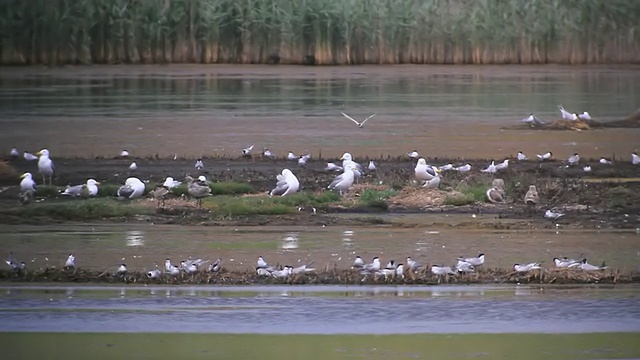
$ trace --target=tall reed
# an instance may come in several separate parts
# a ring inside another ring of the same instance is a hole
[[[127,63],[266,63],[277,53],[283,63],[301,63],[306,55],[314,55],[317,64],[382,64],[413,63],[445,64],[632,63],[640,63],[640,1],[636,0],[28,0],[1,0],[0,5],[0,63],[5,64]]]

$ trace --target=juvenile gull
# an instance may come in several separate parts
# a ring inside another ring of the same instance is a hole
[[[525,204],[530,205],[536,205],[539,201],[539,196],[535,185],[530,185],[529,189],[525,195],[524,200]]]
[[[276,187],[268,194],[271,196],[278,196],[276,195],[284,196],[296,193],[299,188],[299,181],[295,175],[288,169],[283,169],[281,173],[277,175],[277,180]]]
[[[203,163],[201,158],[198,158],[196,162],[194,167],[198,170],[202,170],[204,167]]]
[[[39,155],[38,164],[38,168],[43,177],[43,184],[46,185],[45,177],[49,177],[49,185],[52,185],[52,177],[54,173],[54,166],[52,161],[49,156],[50,154],[47,149],[43,149],[35,154]]]
[[[211,189],[208,185],[206,181],[202,181],[201,179],[194,179],[187,175],[188,189],[188,194],[197,200],[197,207],[202,207],[202,199],[206,197],[211,196]]]

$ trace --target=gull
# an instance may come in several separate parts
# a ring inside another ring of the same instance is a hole
[[[123,275],[127,273],[127,268],[125,264],[121,264],[118,268],[117,270],[117,274],[119,275]]]
[[[514,264],[514,271],[519,272],[528,272],[533,270],[537,270],[541,269],[541,263],[537,262],[537,263],[520,264],[518,263]]]
[[[490,165],[486,168],[481,170],[481,172],[485,173],[489,173],[493,174],[497,172],[497,169],[493,160]]]
[[[156,279],[160,277],[161,275],[161,271],[157,269],[155,269],[148,272],[147,273],[147,277],[150,279]]]
[[[589,165],[587,165],[583,167],[583,171],[586,172],[591,172],[592,170],[591,166]]]
[[[535,185],[530,185],[529,189],[525,195],[524,200],[525,204],[530,205],[534,205],[538,203],[539,201],[539,195],[538,193]]]
[[[297,157],[293,152],[289,151],[288,156],[287,154],[287,159],[290,160],[296,160],[298,159],[298,155]]]
[[[137,166],[136,162],[132,162],[129,167],[130,172],[131,171],[133,171],[137,170],[138,166]]]
[[[588,121],[592,119],[590,115],[587,111],[585,111],[581,114],[579,114],[577,115],[579,119],[583,120]]]
[[[579,164],[580,158],[578,154],[579,153],[574,153],[574,155],[570,156],[567,160],[568,165],[571,166]]]
[[[415,159],[419,158],[419,154],[418,154],[417,150],[413,150],[412,152],[407,153],[407,155],[411,158]]]
[[[472,265],[473,266],[480,266],[484,264],[485,260],[485,255],[484,253],[480,253],[477,257],[468,257],[470,258],[459,257],[457,258],[458,262],[466,262]]]
[[[317,269],[309,267],[314,263],[312,261],[311,263],[298,266],[299,267],[292,268],[292,274],[296,274],[312,272],[317,271],[315,270]]]
[[[24,190],[26,191],[21,191],[18,196],[21,204],[26,205],[30,204],[33,200],[35,191],[33,190]]]
[[[558,258],[557,257],[553,259],[554,263],[555,266],[559,268],[571,268],[580,266],[581,262],[577,260],[566,258],[568,257]]]
[[[273,270],[270,275],[276,278],[285,278],[289,277],[292,273],[293,268],[289,266],[285,266],[282,270]]]
[[[299,188],[299,181],[295,175],[288,169],[283,169],[281,173],[277,175],[277,180],[276,187],[268,194],[271,196],[277,195],[284,196],[293,194],[297,192]]]
[[[32,174],[28,172],[26,172],[19,177],[21,178],[20,187],[22,192],[30,190],[33,191],[37,190],[36,189],[36,185],[32,178]]]
[[[250,155],[251,152],[254,146],[253,143],[252,145],[246,148],[242,149],[242,152],[243,156],[247,156]]]
[[[541,161],[550,160],[553,155],[552,152],[548,152],[541,155],[539,154],[536,155]]]
[[[171,265],[169,269],[167,271],[170,275],[175,277],[180,275],[180,268],[176,265]]]
[[[197,207],[202,207],[202,199],[206,197],[211,196],[211,189],[208,185],[206,181],[202,181],[200,178],[194,179],[187,175],[188,188],[187,188],[189,195],[196,199]]]
[[[210,272],[218,272],[221,270],[222,262],[221,258],[218,258],[215,262],[209,265],[207,270]]]
[[[565,214],[563,213],[555,212],[549,209],[547,209],[544,215],[544,218],[551,220],[557,220],[561,217],[565,216]]]
[[[265,157],[272,159],[276,158],[275,157],[275,155],[267,148],[266,147],[263,151],[262,156]]]
[[[429,189],[437,189],[439,186],[441,179],[439,175],[441,172],[441,170],[436,168],[433,170],[435,170],[436,176],[432,178],[432,179],[425,182],[422,187]]]
[[[61,195],[64,195],[74,197],[78,197],[82,196],[87,197],[95,197],[98,193],[98,186],[96,186],[101,184],[93,179],[88,179],[86,183],[84,184],[72,186],[68,186]]]
[[[54,171],[54,166],[49,156],[50,154],[47,149],[42,149],[35,155],[39,155],[38,164],[38,168],[43,177],[43,184],[47,185],[46,184],[45,177],[49,177],[49,185],[52,185],[52,178]]]
[[[341,112],[342,115],[347,118],[354,122],[359,128],[363,128],[365,122],[372,118],[376,115],[375,113],[371,115],[361,122],[359,122],[354,119],[348,115],[343,112]]]
[[[145,190],[145,186],[143,182],[139,179],[134,177],[126,178],[125,184],[117,190],[117,196],[121,198],[132,199],[137,198],[142,196]]]
[[[76,267],[75,262],[75,258],[73,254],[70,254],[65,262],[64,268],[74,268]]]
[[[490,187],[486,192],[486,195],[488,200],[493,203],[503,203],[505,202],[504,195],[504,191],[500,188],[493,186],[494,187]]]
[[[195,164],[195,168],[198,170],[202,170],[204,167],[203,163],[201,158],[198,158]]]
[[[635,165],[640,164],[640,156],[638,156],[636,152],[635,152],[631,154],[632,160],[632,164]]]
[[[608,165],[611,165],[612,163],[613,162],[609,160],[603,157],[603,159],[602,157],[599,161],[600,164]]]
[[[598,266],[587,263],[587,259],[585,258],[580,262],[579,266],[582,270],[587,271],[594,271],[603,270],[607,268],[607,267],[604,262],[603,262],[602,266]]]
[[[527,117],[522,119],[521,121],[525,123],[532,125],[530,126],[542,125],[546,124],[546,123],[538,118],[532,113]]]
[[[417,163],[414,169],[415,176],[417,180],[422,181],[428,181],[436,177],[438,172],[436,168],[432,166],[427,164],[425,158],[420,158]]]
[[[466,164],[462,166],[456,167],[455,170],[459,172],[469,172],[471,169],[471,165],[467,163],[468,164]]]
[[[444,275],[455,275],[456,273],[448,266],[432,265],[431,268],[431,272],[435,275],[441,276]]]
[[[122,150],[120,154],[120,157],[126,158],[124,157],[129,157],[130,154],[129,153],[127,150]]]
[[[420,267],[421,265],[410,257],[407,257],[407,267],[413,271],[417,271]]]
[[[32,154],[26,151],[25,151],[23,155],[23,158],[28,161],[31,161],[38,160],[38,156]]]
[[[373,160],[371,160],[370,162],[369,160],[368,170],[373,171],[377,170],[376,169],[376,166]]]
[[[343,167],[337,165],[331,162],[329,162],[324,170],[327,171],[343,171]]]
[[[364,263],[363,259],[359,256],[356,256],[354,263],[352,268],[363,268],[365,264]]]
[[[509,165],[509,159],[505,159],[503,162],[496,165],[495,166],[496,171],[501,170],[507,169]]]
[[[337,190],[342,196],[352,186],[355,179],[355,174],[353,165],[349,164],[345,169],[343,173],[335,177],[331,183],[329,184],[328,189]]]
[[[379,257],[375,257],[372,259],[372,263],[371,263],[364,265],[363,270],[367,272],[375,272],[379,270],[380,270],[381,265],[380,262]]]
[[[18,150],[16,149],[18,148],[12,148],[10,152],[10,156],[13,158],[18,158],[20,154]]]
[[[179,181],[174,180],[174,178],[169,176],[169,177],[166,178],[162,186],[168,189],[171,189],[179,186],[180,184],[181,186],[181,182]]]
[[[521,151],[520,150],[517,154],[517,160],[520,161],[524,161],[528,159],[526,155]]]
[[[347,165],[352,165],[355,177],[355,178],[359,178],[362,175],[363,171],[362,166],[354,161],[353,162],[352,156],[351,154],[347,152],[348,153],[344,153],[340,160],[343,160],[342,166],[344,170],[345,169],[349,166]]]
[[[164,206],[165,201],[166,197],[169,193],[169,189],[163,186],[157,185],[156,186],[152,191],[150,191],[148,195],[152,197],[156,200],[158,201],[157,206],[159,207]]]
[[[558,105],[558,109],[560,110],[562,119],[571,121],[578,120],[578,116],[574,113],[573,114],[568,112],[564,109],[562,105]]]

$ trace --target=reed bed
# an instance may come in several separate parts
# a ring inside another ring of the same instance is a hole
[[[2,64],[168,63],[206,63],[375,64],[417,63],[422,64],[543,64],[638,63],[640,59],[640,2],[635,0],[594,0],[572,1],[550,0],[423,0],[419,1],[381,0],[152,0],[141,1],[120,0],[2,0],[0,4],[0,60]]]
[[[550,268],[523,274],[500,268],[491,268],[468,274],[444,276],[436,276],[426,269],[422,269],[418,272],[406,271],[404,278],[367,275],[363,276],[356,270],[334,268],[312,273],[294,275],[288,278],[277,278],[257,275],[255,271],[223,271],[216,273],[201,272],[196,274],[175,276],[164,274],[155,279],[150,279],[145,272],[130,272],[124,275],[119,275],[108,271],[68,270],[56,268],[46,268],[34,270],[17,271],[0,270],[0,281],[10,282],[65,283],[102,283],[125,284],[172,284],[176,285],[187,284],[195,285],[202,284],[231,285],[261,285],[280,284],[303,285],[333,284],[340,285],[367,285],[402,284],[413,285],[460,284],[491,284],[502,283],[525,284],[591,284],[640,283],[640,273],[608,269],[588,272],[577,269],[566,269]]]

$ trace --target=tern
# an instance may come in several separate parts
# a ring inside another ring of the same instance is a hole
[[[528,124],[532,126],[538,126],[545,125],[546,123],[538,118],[532,113],[527,117],[522,119],[521,121]]]
[[[396,265],[394,260],[390,260],[385,267],[385,269],[391,269],[395,270],[397,266]]]
[[[169,272],[173,266],[169,258],[168,257],[165,261],[165,271]]]
[[[573,121],[578,120],[578,116],[574,113],[573,114],[568,112],[564,109],[562,105],[558,105],[558,109],[560,110],[562,119],[564,120]]]
[[[137,170],[138,166],[137,166],[136,162],[132,162],[129,167],[130,172],[131,171],[133,171]]]
[[[274,270],[271,272],[271,276],[278,278],[285,278],[289,277],[292,273],[293,269],[291,266],[283,266],[285,267],[281,270]]]
[[[222,262],[221,258],[218,258],[215,262],[209,265],[207,270],[210,272],[218,272],[221,270]]]
[[[368,166],[368,170],[372,171],[376,171],[376,166],[374,161],[372,160],[370,160]]]
[[[23,155],[24,159],[28,161],[31,161],[38,160],[38,156],[37,156],[25,151]]]
[[[541,269],[541,263],[537,262],[539,263],[520,264],[518,263],[514,264],[514,271],[519,272],[528,272],[534,270]]]
[[[406,259],[408,268],[412,270],[413,271],[417,271],[421,266],[418,262],[414,260],[410,257],[406,257],[408,258]]]
[[[169,269],[167,271],[171,276],[175,277],[180,275],[180,268],[176,265],[171,265]]]
[[[363,259],[359,256],[356,256],[355,260],[354,261],[353,268],[357,268],[359,269],[363,268],[365,264],[364,263]]]
[[[343,171],[343,167],[337,165],[331,162],[329,162],[325,168],[324,170],[327,171]]]
[[[579,119],[586,121],[588,121],[592,119],[590,115],[587,111],[585,111],[581,114],[579,114],[577,115]]]
[[[127,268],[125,264],[121,264],[118,268],[117,270],[117,274],[119,275],[123,275],[127,273]]]
[[[495,174],[497,171],[496,165],[495,165],[494,161],[491,161],[491,162],[487,168],[481,170],[481,172],[486,173]]]
[[[201,158],[198,158],[195,164],[195,168],[198,170],[201,170],[205,167],[204,166],[203,162]]]
[[[125,157],[129,157],[130,154],[129,153],[127,150],[122,150],[120,154],[120,157],[125,158]]]
[[[612,161],[607,159],[603,157],[599,161],[600,164],[607,165],[611,165],[612,163]]]
[[[581,262],[580,260],[579,266],[582,270],[587,271],[594,271],[603,270],[607,268],[607,267],[603,261],[603,264],[600,266],[598,266],[587,263],[587,259],[585,257]]]
[[[169,176],[169,177],[166,178],[162,186],[168,189],[171,189],[179,186],[180,184],[181,186],[181,182],[173,179],[173,178]]]
[[[95,197],[98,193],[98,186],[96,186],[101,184],[93,179],[88,179],[86,183],[84,184],[72,186],[68,186],[61,194],[62,195],[74,197]]]
[[[288,160],[296,160],[298,159],[298,155],[297,157],[293,152],[289,151],[287,157]]]
[[[461,262],[466,262],[474,266],[480,266],[484,264],[485,260],[485,255],[484,253],[480,253],[477,257],[467,257],[469,258],[459,257],[457,258],[458,262],[463,261]]]
[[[375,272],[379,270],[380,270],[381,265],[380,262],[379,257],[375,257],[372,259],[372,263],[366,264],[363,268],[364,271],[369,272]]]
[[[45,178],[49,176],[49,185],[52,185],[52,177],[54,173],[54,166],[52,161],[50,158],[50,152],[46,149],[42,149],[35,155],[39,155],[38,164],[38,168],[43,177],[43,184],[47,185],[46,184]]]
[[[580,159],[580,158],[578,154],[579,153],[575,153],[567,159],[567,162],[569,166],[577,165],[579,163]]]
[[[269,276],[271,275],[271,271],[265,268],[257,268],[256,271],[257,275],[260,276]]]
[[[369,116],[361,122],[359,122],[343,112],[341,112],[342,115],[347,118],[354,122],[359,128],[363,128],[365,122],[372,118],[376,115],[375,113]]]
[[[469,172],[471,169],[472,168],[470,164],[466,164],[462,166],[460,166],[454,169],[457,171],[460,172]]]
[[[416,151],[418,150],[414,150],[411,152],[407,153],[407,154],[410,158],[417,159],[420,157],[418,152]]]
[[[560,258],[555,257],[557,258],[553,258],[554,264],[556,267],[561,268],[571,268],[580,266],[580,261],[574,259],[570,259],[566,257]]]
[[[507,169],[509,165],[509,159],[505,159],[502,163],[496,164],[495,167],[496,171]]]
[[[317,269],[309,267],[314,263],[312,261],[311,263],[302,265],[291,269],[291,273],[293,274],[297,274],[304,273],[313,272]]]
[[[551,159],[553,155],[552,152],[548,152],[541,155],[539,154],[535,155],[542,161],[549,160]]]
[[[549,209],[547,209],[544,215],[544,218],[551,220],[557,220],[565,215],[564,213],[556,212],[553,211]]]
[[[261,269],[266,269],[270,271],[273,270],[273,267],[268,265],[267,263],[262,256],[259,256],[256,264],[256,268]]]
[[[10,152],[10,156],[13,158],[18,158],[20,154],[18,150],[16,149],[18,148],[12,148]]]
[[[243,156],[247,156],[250,155],[250,154],[254,147],[254,144],[252,144],[252,145],[246,148],[242,149],[242,152]]]
[[[453,270],[461,274],[475,272],[475,267],[470,263],[466,261],[458,260]]]
[[[73,254],[70,254],[67,259],[65,263],[64,268],[74,268],[76,267],[75,262],[75,258]]]
[[[156,269],[147,272],[147,277],[150,279],[156,279],[160,277],[162,273],[161,272],[160,270]]]
[[[435,275],[441,276],[444,275],[453,275],[457,274],[450,268],[452,267],[446,266],[432,265],[431,268],[431,272]]]
[[[305,156],[303,155],[299,157],[298,162],[298,166],[303,167],[301,168],[306,168],[308,158]]]
[[[583,171],[586,172],[591,172],[592,170],[591,166],[589,165],[587,165],[583,167]]]
[[[395,272],[395,276],[397,277],[404,278],[404,264],[401,263],[396,267]]]
[[[439,167],[438,168],[442,171],[444,171],[455,170],[453,164],[450,163]]]
[[[375,271],[375,273],[376,277],[380,276],[384,276],[386,280],[387,279],[396,275],[396,269],[390,269],[384,268],[386,269],[382,269]]]
[[[635,152],[631,154],[632,160],[632,164],[635,165],[640,164],[640,156],[638,156],[636,152]]]
[[[528,160],[527,156],[521,151],[520,150],[517,154],[517,160],[519,161],[523,161]]]
[[[276,158],[275,157],[275,155],[268,149],[266,147],[263,151],[262,156],[265,157],[272,159]]]

